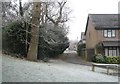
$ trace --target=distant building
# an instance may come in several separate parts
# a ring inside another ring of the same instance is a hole
[[[87,43],[86,42],[85,32],[81,32],[81,40],[78,42],[81,44]]]

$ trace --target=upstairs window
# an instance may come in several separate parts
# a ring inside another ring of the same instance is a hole
[[[115,30],[104,30],[104,37],[115,37],[116,33],[115,35]]]

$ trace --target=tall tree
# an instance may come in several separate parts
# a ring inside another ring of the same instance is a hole
[[[39,29],[40,21],[41,15],[40,17],[41,13],[41,9],[42,5],[41,7],[41,2],[33,2],[33,6],[32,15],[32,24],[31,35],[32,35],[30,43],[28,52],[27,57],[27,59],[33,61],[37,60],[38,44],[39,38]]]

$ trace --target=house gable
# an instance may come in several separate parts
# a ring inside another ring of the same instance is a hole
[[[86,28],[85,34],[86,36],[86,48],[87,48],[91,49],[95,47],[97,39],[97,35],[96,32],[98,31],[96,31],[94,23],[93,23],[91,18],[88,16],[88,18]]]

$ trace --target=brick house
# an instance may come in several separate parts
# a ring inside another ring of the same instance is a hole
[[[86,44],[86,54],[87,60],[91,61],[92,56],[95,54],[97,54],[96,51],[96,49],[95,48],[98,43],[102,43],[103,47],[103,52],[104,50],[103,54],[106,56],[120,56],[120,28],[118,24],[119,20],[118,22],[119,18],[118,20],[118,14],[89,14],[87,19],[86,30],[85,28]]]

